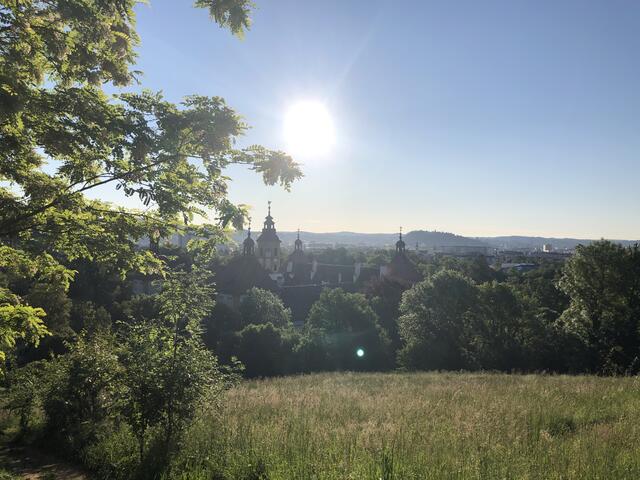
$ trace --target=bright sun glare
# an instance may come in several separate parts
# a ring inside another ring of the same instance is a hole
[[[335,143],[335,134],[330,114],[322,103],[314,101],[303,101],[293,105],[287,112],[284,123],[284,134],[288,149],[293,155],[320,156],[329,152]]]

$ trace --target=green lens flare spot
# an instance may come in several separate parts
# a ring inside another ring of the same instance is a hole
[[[358,350],[357,348],[356,355],[359,357],[363,357],[365,353],[363,349],[361,348],[359,348]]]

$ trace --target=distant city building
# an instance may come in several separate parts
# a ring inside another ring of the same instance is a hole
[[[542,250],[542,251],[546,253],[550,253],[554,251],[552,244],[548,243],[547,243],[543,245]]]
[[[562,252],[554,250],[549,252],[541,251],[535,251],[527,253],[527,257],[549,260],[560,261],[564,261],[572,256],[573,253],[569,251],[565,252]]]

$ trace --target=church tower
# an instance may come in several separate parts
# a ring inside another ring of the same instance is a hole
[[[288,262],[299,263],[306,263],[305,257],[303,249],[303,243],[300,237],[300,231],[298,228],[297,238],[294,243],[294,251],[290,254],[288,258]]]
[[[258,260],[263,267],[270,272],[277,272],[280,267],[280,244],[281,242],[276,233],[275,224],[271,215],[271,200],[268,203],[268,213],[264,223],[262,232],[257,239],[258,255]]]
[[[294,243],[294,251],[297,252],[302,252],[302,246],[303,246],[302,242],[300,238],[300,229],[298,228],[297,234],[297,238]]]
[[[400,227],[399,235],[399,239],[396,243],[396,254],[402,254],[404,255],[406,248],[405,242],[403,241],[402,236],[402,227]]]
[[[403,239],[402,232],[402,227],[400,227],[399,238],[395,245],[396,249],[396,253],[390,263],[381,267],[380,276],[386,278],[396,281],[407,288],[423,278],[412,261],[408,257],[406,253],[406,245]]]
[[[251,237],[251,225],[249,222],[248,233],[247,238],[244,240],[243,245],[243,255],[246,256],[253,256],[254,254],[255,247],[255,243],[253,239]]]

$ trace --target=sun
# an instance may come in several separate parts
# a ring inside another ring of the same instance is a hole
[[[327,154],[335,144],[335,134],[332,119],[327,109],[323,103],[315,101],[301,101],[290,107],[286,114],[284,122],[284,134],[288,150],[294,155],[300,155],[310,157],[315,157]]]

